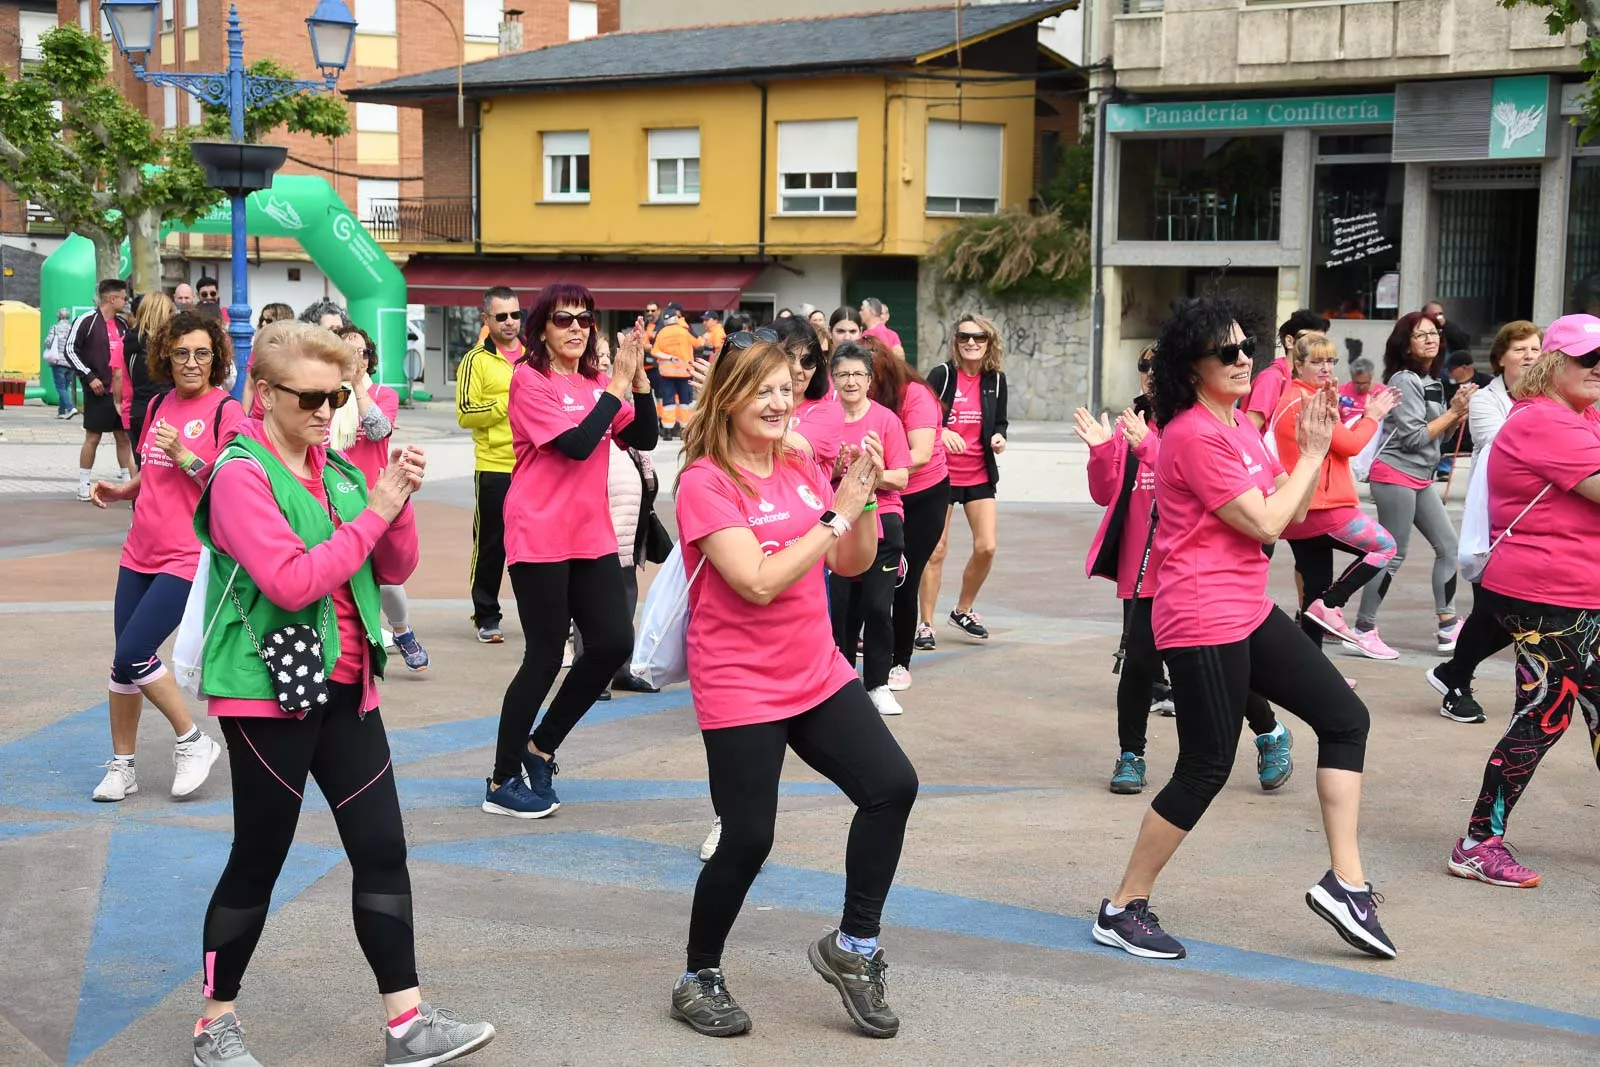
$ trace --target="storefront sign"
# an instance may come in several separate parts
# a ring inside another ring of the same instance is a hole
[[[1328,268],[1337,267],[1375,255],[1392,250],[1394,246],[1382,232],[1377,211],[1349,217],[1336,217],[1331,220],[1331,240],[1324,266]]]
[[[1491,95],[1488,157],[1492,159],[1543,158],[1547,153],[1548,130],[1551,80],[1549,76],[1495,77]]]
[[[1313,97],[1170,103],[1111,104],[1107,109],[1108,131],[1114,133],[1307,127],[1326,127],[1391,124],[1394,117],[1394,98],[1391,93],[1355,96]]]

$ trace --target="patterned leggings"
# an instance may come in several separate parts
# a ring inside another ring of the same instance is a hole
[[[1590,733],[1592,751],[1600,761],[1600,619],[1600,613],[1507,599],[1497,605],[1496,618],[1516,642],[1516,706],[1507,732],[1492,750],[1484,772],[1483,785],[1468,826],[1468,835],[1476,840],[1502,835],[1512,808],[1530,782],[1542,758],[1566,731],[1576,712],[1581,712]]]
[[[1303,580],[1302,611],[1319,598],[1329,607],[1341,608],[1385,567],[1396,553],[1396,540],[1384,527],[1357,507],[1333,509],[1322,521],[1323,535],[1290,541],[1296,567]],[[1337,579],[1333,578],[1333,554],[1336,549],[1358,556]],[[1320,646],[1327,631],[1303,614],[1301,624],[1304,632]]]

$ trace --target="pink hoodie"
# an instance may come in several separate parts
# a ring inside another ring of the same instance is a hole
[[[1094,577],[1094,565],[1101,553],[1124,481],[1127,458],[1131,452],[1139,464],[1118,546],[1117,584],[1119,600],[1132,598],[1150,528],[1150,518],[1154,499],[1155,469],[1160,447],[1159,435],[1153,425],[1138,446],[1132,449],[1119,432],[1109,441],[1091,448],[1087,471],[1091,497],[1106,510],[1092,542],[1086,562],[1086,575]],[[1144,581],[1139,590],[1141,599],[1152,597],[1155,592],[1155,571],[1153,566],[1147,569]]]
[[[236,461],[221,466],[211,478],[210,533],[218,549],[238,562],[271,601],[288,610],[299,610],[332,594],[344,654],[333,671],[332,681],[363,683],[362,712],[378,707],[378,692],[349,581],[370,555],[375,579],[380,584],[403,584],[418,564],[419,550],[413,509],[408,501],[391,524],[369,508],[351,523],[338,525],[331,539],[311,550],[295,535],[277,504],[266,475],[255,463]],[[212,716],[283,717],[275,701],[212,697],[208,709]],[[319,446],[308,449],[307,462],[315,477],[311,483],[301,482],[326,506],[326,495],[321,483],[326,448]],[[245,421],[237,432],[271,448],[259,420]],[[351,662],[349,649],[360,649],[360,662]]]

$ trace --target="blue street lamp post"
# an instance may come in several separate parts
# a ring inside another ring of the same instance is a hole
[[[236,7],[230,5],[227,37],[229,61],[224,73],[201,73],[146,70],[145,57],[156,47],[160,25],[160,0],[102,0],[101,8],[110,23],[119,51],[127,58],[137,78],[148,84],[180,88],[210,105],[229,110],[231,142],[191,142],[191,152],[206,172],[209,184],[230,194],[232,234],[231,261],[232,284],[228,323],[237,367],[236,396],[242,391],[253,336],[252,313],[248,296],[246,219],[246,196],[271,184],[273,173],[282,165],[287,150],[279,146],[245,144],[245,108],[264,105],[302,91],[334,92],[339,74],[348,66],[357,24],[343,0],[321,0],[307,22],[315,63],[323,75],[321,80],[298,80],[257,76],[246,72],[243,56],[243,36]]]

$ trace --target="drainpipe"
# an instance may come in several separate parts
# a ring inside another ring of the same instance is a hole
[[[1094,153],[1094,197],[1091,262],[1092,266],[1090,411],[1102,410],[1102,383],[1104,359],[1103,351],[1106,313],[1103,279],[1104,214],[1106,155],[1106,121],[1107,89],[1103,86],[1096,105]]]
[[[471,213],[474,256],[482,256],[482,230],[481,207],[482,200],[481,179],[482,181],[480,151],[482,128],[482,112],[481,103],[474,101],[474,123],[470,136],[470,164],[472,195]]]
[[[760,112],[758,212],[758,262],[763,262],[766,257],[765,247],[766,239],[767,212],[766,193],[768,178],[768,87],[766,83],[758,83],[760,98]]]

